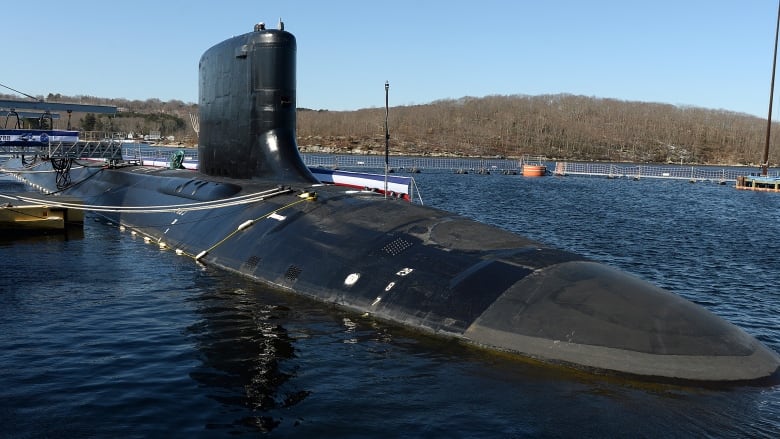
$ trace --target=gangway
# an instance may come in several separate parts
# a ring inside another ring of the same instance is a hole
[[[0,129],[0,154],[17,156],[24,155],[58,159],[102,159],[118,161],[122,159],[122,142],[114,139],[103,139],[95,141],[88,141],[80,140],[78,131],[42,130],[10,130]]]
[[[30,166],[37,162],[36,158],[49,161],[56,174],[57,188],[62,189],[70,185],[70,169],[75,159],[105,159],[113,164],[122,160],[122,142],[111,139],[103,139],[95,141],[79,140],[79,131],[71,130],[71,117],[73,112],[106,114],[113,115],[118,109],[114,106],[81,104],[73,103],[46,102],[26,95],[32,100],[0,100],[0,112],[5,112],[5,122],[0,131],[0,154],[22,157],[24,163]],[[54,120],[60,117],[53,112],[62,111],[67,112],[67,128],[63,130],[54,128]],[[23,123],[23,120],[37,119],[37,123]],[[36,110],[35,113],[17,111],[17,109]],[[11,117],[15,118],[13,126],[7,127]],[[33,160],[29,162],[25,160],[25,156],[32,156]]]
[[[121,141],[112,139],[86,140],[79,139],[79,132],[71,129],[71,117],[73,112],[104,114],[115,115],[117,110],[115,106],[52,102],[47,102],[40,100],[0,100],[0,112],[5,118],[4,126],[0,128],[0,154],[13,155],[35,155],[52,159],[97,159],[122,160]],[[54,128],[54,121],[61,117],[56,111],[68,112],[67,128],[63,130]],[[38,128],[25,127],[21,120],[38,119]],[[16,111],[20,109],[37,110],[33,112]],[[14,117],[12,127],[7,126]]]

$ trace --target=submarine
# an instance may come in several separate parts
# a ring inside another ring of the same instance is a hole
[[[320,182],[304,164],[296,142],[296,38],[281,25],[276,30],[257,24],[252,31],[223,41],[204,51],[199,63],[199,167],[198,171],[145,166],[129,163],[110,165],[76,161],[64,180],[62,167],[47,157],[7,164],[5,169],[57,198],[56,193],[83,199],[84,208],[200,263],[237,273],[261,283],[383,320],[491,350],[576,369],[652,380],[696,382],[752,382],[778,376],[780,357],[751,335],[702,307],[637,277],[579,255],[447,211]]]

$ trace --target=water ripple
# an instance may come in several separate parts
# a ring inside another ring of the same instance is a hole
[[[645,385],[538,365],[460,345],[455,341],[434,338],[288,294],[270,291],[231,274],[201,267],[106,225],[89,221],[80,239],[0,240],[0,256],[5,262],[0,282],[0,420],[4,437],[254,437],[263,432],[279,437],[662,437],[776,437],[780,427],[780,387],[698,389]],[[424,172],[415,176],[427,203],[512,230],[617,267],[669,289],[717,313],[780,352],[780,275],[771,243],[780,241],[780,196],[737,191],[730,187],[682,182],[466,175]]]

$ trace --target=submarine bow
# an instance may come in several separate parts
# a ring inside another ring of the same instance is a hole
[[[295,37],[287,31],[257,25],[252,32],[229,39],[206,50],[200,61],[200,172],[131,166],[114,169],[84,167],[71,170],[73,184],[65,193],[82,197],[92,206],[118,206],[103,215],[202,262],[227,269],[263,283],[387,320],[499,351],[580,368],[642,376],[699,381],[748,381],[774,376],[780,367],[780,357],[747,333],[700,306],[624,272],[507,231],[440,210],[373,195],[351,193],[339,187],[319,185],[301,159],[295,140]],[[24,177],[47,188],[55,188],[53,175],[35,171]],[[133,209],[151,205],[175,206],[168,211],[141,212]]]

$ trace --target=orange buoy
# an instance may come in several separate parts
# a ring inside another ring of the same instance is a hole
[[[528,177],[535,177],[544,176],[546,173],[546,166],[542,165],[530,165],[524,164],[522,168],[522,175]]]

